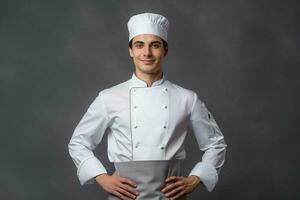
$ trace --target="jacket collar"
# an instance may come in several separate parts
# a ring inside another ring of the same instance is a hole
[[[130,80],[130,86],[133,87],[148,87],[146,82],[145,81],[138,78],[135,74],[135,72],[133,72],[132,78]],[[165,76],[163,72],[163,77],[160,79],[155,81],[155,83],[154,81],[150,87],[152,87],[160,85],[164,83],[165,81]]]

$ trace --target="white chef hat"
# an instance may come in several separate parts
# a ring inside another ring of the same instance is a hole
[[[168,31],[170,24],[168,20],[163,16],[158,14],[150,13],[143,13],[141,14],[135,15],[130,18],[127,25],[129,33],[129,41],[134,37],[141,34],[151,34],[159,36],[167,42],[168,40]]]

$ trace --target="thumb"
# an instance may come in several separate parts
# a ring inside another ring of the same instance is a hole
[[[117,176],[116,171],[111,175],[113,176]]]

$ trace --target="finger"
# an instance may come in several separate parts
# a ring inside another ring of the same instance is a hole
[[[119,192],[117,191],[113,191],[115,192],[111,193],[118,197],[122,200],[128,200],[128,198],[123,195]]]
[[[126,184],[120,183],[119,186],[120,187],[125,190],[131,193],[132,194],[137,196],[138,195],[138,191],[130,186]]]
[[[184,186],[179,186],[181,187],[178,187],[165,194],[165,196],[170,197],[174,196],[180,192],[184,190]]]
[[[165,181],[168,182],[172,181],[176,181],[178,177],[176,176],[172,176],[168,177]]]
[[[135,188],[136,186],[137,188],[137,184],[133,181],[127,178],[120,177],[120,181],[123,183],[125,183]]]
[[[171,184],[166,186],[160,191],[163,193],[165,193],[172,189],[174,187],[173,184]]]
[[[163,189],[160,191],[164,193],[170,191],[168,190],[172,190],[172,189],[177,187],[183,185],[183,182],[182,181],[178,181],[174,183],[172,183],[168,185]]]
[[[175,196],[170,198],[170,200],[174,200],[177,199],[185,194],[185,191],[182,191],[180,192],[176,195]]]
[[[183,176],[172,176],[168,178],[167,177],[166,182],[173,182],[181,180],[185,179],[184,178]]]
[[[121,188],[118,188],[117,191],[122,195],[126,197],[127,200],[129,198],[127,197],[134,199],[136,198],[136,195],[134,195],[127,191]]]

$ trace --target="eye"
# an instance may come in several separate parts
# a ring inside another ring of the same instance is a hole
[[[152,45],[154,49],[157,49],[161,47],[161,45],[157,43]]]
[[[139,49],[143,47],[143,45],[141,44],[135,44],[135,47]]]

